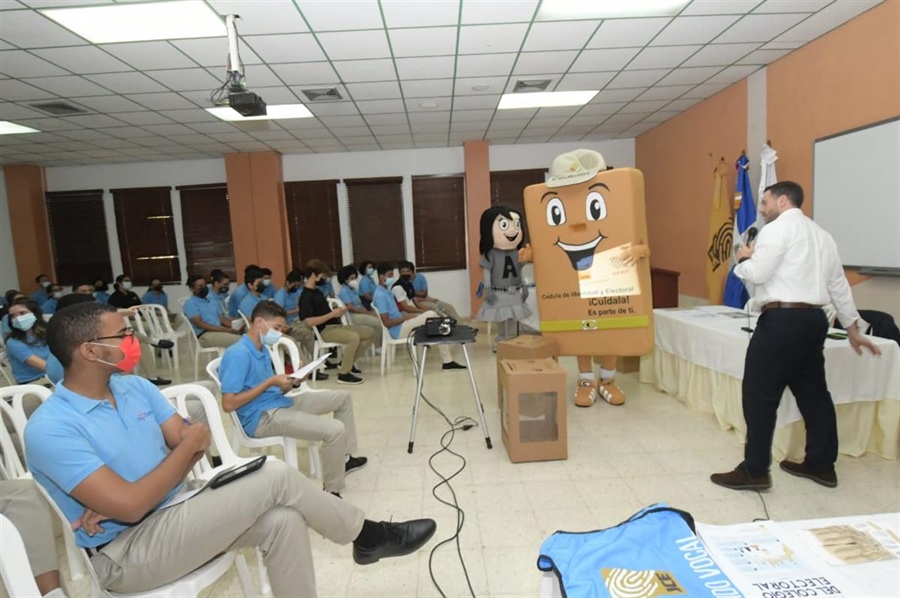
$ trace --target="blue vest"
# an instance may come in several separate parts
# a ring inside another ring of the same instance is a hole
[[[707,596],[728,597],[741,595],[734,585],[710,557],[694,531],[694,522],[690,514],[659,503],[645,508],[615,527],[591,532],[556,532],[541,545],[538,568],[543,571],[553,571],[559,579],[563,596],[576,597],[589,596],[607,598],[650,598],[660,596]]]

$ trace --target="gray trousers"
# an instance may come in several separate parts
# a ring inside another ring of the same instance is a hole
[[[91,560],[104,589],[122,593],[143,592],[180,578],[226,551],[249,547],[260,547],[275,597],[316,596],[315,574],[308,531],[310,527],[327,539],[339,544],[349,544],[360,534],[365,514],[356,507],[319,489],[294,469],[279,461],[268,461],[262,469],[223,487],[204,491],[180,505],[156,513],[121,534]]]
[[[285,436],[298,439],[322,443],[322,464],[324,489],[329,492],[341,492],[345,487],[345,456],[355,451],[357,447],[357,438],[351,393],[344,391],[316,390],[306,390],[290,397],[295,401],[291,407],[268,410],[262,414],[254,435],[259,438],[275,436]]]
[[[20,479],[18,480],[0,480],[0,513],[12,521],[22,537],[32,572],[35,577],[51,571],[58,570],[55,536],[53,529],[50,508],[32,480]]]
[[[221,348],[228,348],[237,342],[241,339],[241,335],[224,332],[214,331],[207,331],[198,337],[198,340],[201,347],[206,348],[216,347]]]
[[[381,347],[383,329],[381,321],[377,316],[369,314],[349,313],[349,314],[351,323],[357,326],[366,326],[372,329],[374,335],[373,342],[377,347]]]

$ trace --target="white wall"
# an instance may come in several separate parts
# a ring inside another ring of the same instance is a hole
[[[8,290],[19,288],[18,276],[11,231],[8,201],[3,170],[0,167],[0,293],[4,293]]]
[[[635,163],[635,146],[634,139],[619,139],[595,142],[579,142],[507,145],[490,146],[490,167],[492,171],[538,168],[548,168],[556,156],[577,149],[591,149],[600,152],[608,165],[618,167],[633,167]]]

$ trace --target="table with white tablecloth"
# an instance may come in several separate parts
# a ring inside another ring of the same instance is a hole
[[[697,308],[654,310],[655,344],[653,352],[641,359],[640,380],[676,397],[693,409],[714,414],[723,428],[734,429],[743,439],[746,430],[741,401],[741,388],[746,350],[751,335],[741,327],[756,328],[756,317],[726,306],[706,306]],[[856,354],[846,340],[827,339],[824,350],[827,382],[837,413],[840,452],[854,457],[870,451],[887,459],[897,459],[900,439],[900,346],[890,340],[871,337],[883,354],[875,357],[865,350],[862,356]],[[788,388],[779,407],[773,450],[776,458],[802,459],[805,451],[805,429],[794,397]]]

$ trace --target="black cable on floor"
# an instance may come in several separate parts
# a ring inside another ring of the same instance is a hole
[[[753,522],[767,521],[771,519],[769,514],[765,500],[762,494],[759,490],[755,490],[760,499],[765,513],[765,518],[757,518],[753,519]]]

